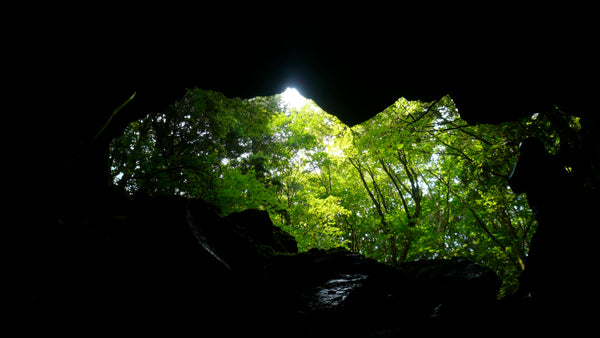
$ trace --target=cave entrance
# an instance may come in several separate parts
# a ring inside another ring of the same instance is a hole
[[[277,95],[250,99],[228,98],[219,92],[193,89],[162,112],[152,113],[132,123],[110,144],[110,169],[114,184],[130,197],[172,195],[203,199],[217,206],[223,215],[250,208],[269,211],[273,223],[296,237],[300,250],[341,246],[394,266],[409,260],[463,256],[493,269],[505,280],[506,290],[513,291],[537,225],[524,196],[515,194],[508,188],[507,179],[515,162],[519,143],[524,138],[534,136],[543,139],[551,152],[557,145],[557,136],[548,120],[539,114],[523,120],[495,125],[470,125],[462,120],[450,96],[444,96],[433,102],[410,101],[401,98],[371,119],[351,128],[304,97],[294,88]]]

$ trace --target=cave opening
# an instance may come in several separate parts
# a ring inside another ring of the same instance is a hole
[[[594,22],[577,10],[544,6],[529,10],[508,5],[487,9],[437,13],[431,5],[423,11],[393,10],[387,16],[358,9],[357,15],[308,6],[302,15],[279,15],[270,8],[233,16],[229,5],[221,10],[205,7],[188,11],[189,19],[161,7],[156,14],[115,10],[118,22],[105,15],[95,21],[85,9],[65,20],[45,14],[52,22],[25,13],[36,22],[10,51],[16,56],[9,78],[9,116],[17,134],[5,142],[10,152],[6,162],[17,195],[9,195],[7,232],[10,317],[24,336],[54,331],[69,335],[142,335],[161,331],[171,336],[218,332],[222,336],[322,336],[373,337],[461,333],[535,336],[559,327],[589,331],[595,316],[589,305],[595,303],[597,189],[600,176],[598,118],[594,101],[597,52],[593,43]],[[528,173],[539,177],[526,196],[513,194],[506,181],[520,152],[517,144],[531,135],[541,140],[545,151],[567,168],[575,189],[557,189],[551,175],[539,165]],[[300,106],[289,112],[267,98],[239,99],[282,92],[282,78],[335,117]],[[524,263],[533,288],[497,303],[497,274],[505,281],[500,296],[512,294]],[[258,233],[240,231],[249,215],[261,220]],[[276,238],[289,240],[283,253],[262,231],[267,227]],[[228,96],[198,91],[181,98],[189,86],[218,90]],[[218,218],[202,207],[201,199],[220,206]],[[546,213],[533,214],[532,190]],[[478,273],[477,264],[493,269],[491,274]],[[192,233],[190,224],[197,224],[205,233]],[[537,246],[537,268],[529,264]],[[260,211],[235,213],[245,208]],[[582,118],[561,114],[560,109]]]
[[[274,224],[296,238],[300,251],[341,247],[394,266],[407,261],[463,256],[494,270],[504,281],[503,295],[517,289],[517,278],[522,270],[537,223],[524,195],[514,194],[506,182],[517,159],[519,142],[528,137],[540,138],[549,152],[557,152],[560,137],[550,121],[551,114],[538,114],[516,121],[493,125],[470,125],[462,119],[451,97],[445,96],[431,102],[409,101],[401,97],[381,113],[360,124],[349,127],[291,88],[278,95],[247,99],[227,98],[222,93],[195,88],[161,112],[150,113],[129,125],[110,145],[110,171],[113,184],[131,198],[138,196],[179,196],[203,200],[216,205],[222,216],[248,209],[267,210]],[[578,118],[569,117],[570,128],[579,129]]]

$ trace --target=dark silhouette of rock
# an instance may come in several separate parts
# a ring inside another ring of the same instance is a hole
[[[538,222],[538,228],[531,241],[528,256],[525,263],[525,269],[519,279],[520,285],[517,297],[531,298],[533,307],[531,315],[534,325],[540,328],[577,330],[586,331],[592,320],[585,304],[599,300],[588,267],[595,265],[597,228],[588,226],[594,218],[594,210],[597,206],[598,200],[597,192],[576,182],[577,175],[568,175],[564,164],[558,156],[547,153],[542,142],[537,139],[526,139],[521,143],[519,159],[509,180],[510,187],[517,193],[526,193],[528,201]]]
[[[302,326],[309,332],[317,332],[321,335],[367,336],[381,331],[392,332],[431,334],[439,332],[458,332],[458,328],[469,325],[485,323],[493,317],[500,280],[492,271],[461,258],[449,260],[432,260],[406,263],[398,270],[342,248],[327,250],[312,250],[292,256],[276,256],[269,262],[266,292],[273,299],[273,306],[278,314],[285,313],[287,318],[294,318],[295,326]]]
[[[223,220],[234,224],[257,245],[262,245],[270,247],[276,252],[283,253],[298,253],[297,243],[293,237],[274,225],[271,220],[267,211],[255,209],[249,209],[239,212],[230,214]]]
[[[26,260],[31,266],[24,280],[18,301],[21,319],[34,325],[25,326],[25,335],[60,332],[67,336],[109,335],[116,331],[124,335],[163,334],[173,336],[211,332],[241,336],[278,336],[284,330],[287,337],[313,337],[339,335],[354,337],[397,330],[402,327],[402,332],[437,332],[451,328],[493,308],[499,280],[488,270],[462,259],[429,261],[408,263],[398,270],[342,248],[297,253],[297,245],[292,236],[274,227],[265,211],[247,210],[221,218],[216,207],[202,201],[179,198],[140,199],[133,201],[120,200],[119,206],[95,215],[82,215],[70,219],[62,216],[50,217],[31,233]]]
[[[7,197],[20,207],[7,209],[15,217],[4,222],[18,234],[5,234],[16,289],[7,290],[17,300],[14,309],[23,336],[34,333],[82,336],[141,336],[165,328],[169,336],[177,336],[176,331],[206,332],[216,327],[221,336],[252,335],[252,323],[268,327],[291,322],[277,305],[289,294],[283,286],[280,294],[260,290],[246,279],[262,280],[264,274],[300,276],[289,288],[311,281],[312,272],[361,259],[348,253],[316,252],[294,256],[273,255],[275,250],[258,250],[236,226],[227,226],[214,212],[192,203],[139,201],[135,203],[114,202],[108,188],[108,143],[132,121],[163,108],[183,95],[185,88],[197,87],[221,91],[229,97],[250,97],[280,93],[286,85],[296,86],[304,95],[349,124],[364,121],[400,97],[430,101],[450,92],[462,114],[471,123],[506,121],[557,106],[581,117],[587,133],[580,151],[574,151],[573,173],[592,189],[554,195],[560,202],[553,211],[542,203],[536,208],[548,210],[546,227],[541,223],[529,261],[540,261],[535,284],[542,314],[537,325],[546,326],[578,317],[578,324],[593,323],[597,294],[595,282],[597,258],[598,155],[600,147],[594,80],[599,73],[593,45],[592,10],[574,25],[556,24],[581,15],[581,10],[562,7],[550,8],[551,16],[527,10],[511,20],[514,32],[502,30],[506,16],[480,16],[456,26],[457,16],[444,12],[442,21],[431,12],[426,17],[443,29],[416,30],[423,18],[398,24],[397,17],[373,16],[385,24],[364,30],[353,16],[311,12],[309,16],[279,16],[263,10],[264,19],[244,10],[243,17],[228,17],[226,31],[218,14],[211,20],[187,20],[163,11],[157,17],[186,25],[160,25],[160,34],[150,25],[129,20],[135,16],[108,9],[113,30],[105,32],[92,17],[30,16],[31,35],[24,39],[9,40],[8,50],[16,51],[14,78],[9,75],[10,103],[15,103],[6,125],[21,127],[23,133],[6,144],[15,194]],[[326,276],[325,284],[315,284],[319,292],[333,286],[331,301],[336,304],[340,290],[352,290],[341,307],[350,309],[371,299],[376,314],[395,307],[380,300],[377,287],[363,287],[371,283],[384,291],[395,277],[400,285],[408,278],[374,264],[357,264],[379,277],[363,279],[356,270]],[[439,41],[445,53],[380,52],[383,45],[405,47],[404,40],[418,45],[419,41]],[[374,327],[366,336],[405,336],[424,322],[398,319],[401,327]],[[513,322],[518,329],[532,312],[526,308],[518,308],[515,316],[502,316],[490,328]],[[115,108],[134,93],[138,96],[118,114],[94,144],[89,144]],[[556,183],[543,167],[532,173],[545,177],[537,187],[529,187],[528,197]],[[406,291],[416,299],[424,297],[417,281]],[[429,300],[416,311],[406,307],[406,313],[431,313]],[[351,318],[330,325],[361,326],[361,321]],[[278,336],[296,335],[288,328],[277,331]],[[300,332],[296,336],[317,336],[317,330]],[[447,315],[443,305],[430,320],[439,322],[437,312]],[[240,29],[231,36],[230,24],[237,22]],[[198,229],[189,233],[190,222]],[[473,31],[482,41],[473,41]],[[121,322],[130,330],[119,329]]]
[[[408,276],[423,289],[429,289],[430,293],[435,294],[436,291],[445,296],[451,296],[446,300],[449,302],[461,303],[478,302],[489,303],[495,300],[501,284],[501,281],[495,273],[489,269],[473,263],[466,258],[456,257],[449,260],[435,259],[410,262],[405,263],[399,268],[403,273]]]

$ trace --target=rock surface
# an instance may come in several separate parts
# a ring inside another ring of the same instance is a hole
[[[61,215],[49,216],[32,230],[23,263],[29,267],[23,273],[18,295],[19,316],[24,335],[59,333],[64,336],[140,336],[150,334],[163,334],[167,336],[199,335],[217,331],[220,336],[253,336],[318,337],[322,336],[373,337],[401,336],[414,333],[456,332],[474,322],[484,323],[494,317],[499,280],[491,271],[461,258],[413,262],[396,269],[344,249],[312,250],[300,254],[292,236],[273,226],[266,211],[248,210],[221,218],[216,208],[204,202],[172,198],[129,202],[96,216],[85,215],[69,219]]]

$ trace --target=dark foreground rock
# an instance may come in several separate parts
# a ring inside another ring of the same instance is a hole
[[[332,336],[340,335],[353,337],[374,336],[403,336],[407,334],[430,334],[460,332],[466,326],[473,328],[476,321],[485,322],[494,316],[496,297],[501,281],[492,271],[461,258],[449,260],[432,260],[408,263],[398,270],[347,250],[339,248],[328,250],[313,250],[293,256],[274,257],[269,267],[271,276],[267,279],[269,293],[278,295],[270,306],[278,306],[277,313],[287,313],[298,322],[304,323],[305,335]]]
[[[461,258],[412,262],[396,269],[344,249],[316,250],[300,253],[292,236],[273,226],[266,211],[250,210],[220,218],[215,207],[203,202],[180,199],[163,199],[123,203],[120,208],[94,216],[86,214],[70,218],[57,213],[33,224],[22,246],[15,315],[23,336],[58,333],[64,336],[97,336],[126,337],[154,335],[170,336],[321,337],[389,337],[460,332],[474,329],[476,324],[489,325],[497,312],[496,295],[501,282],[491,271]]]

